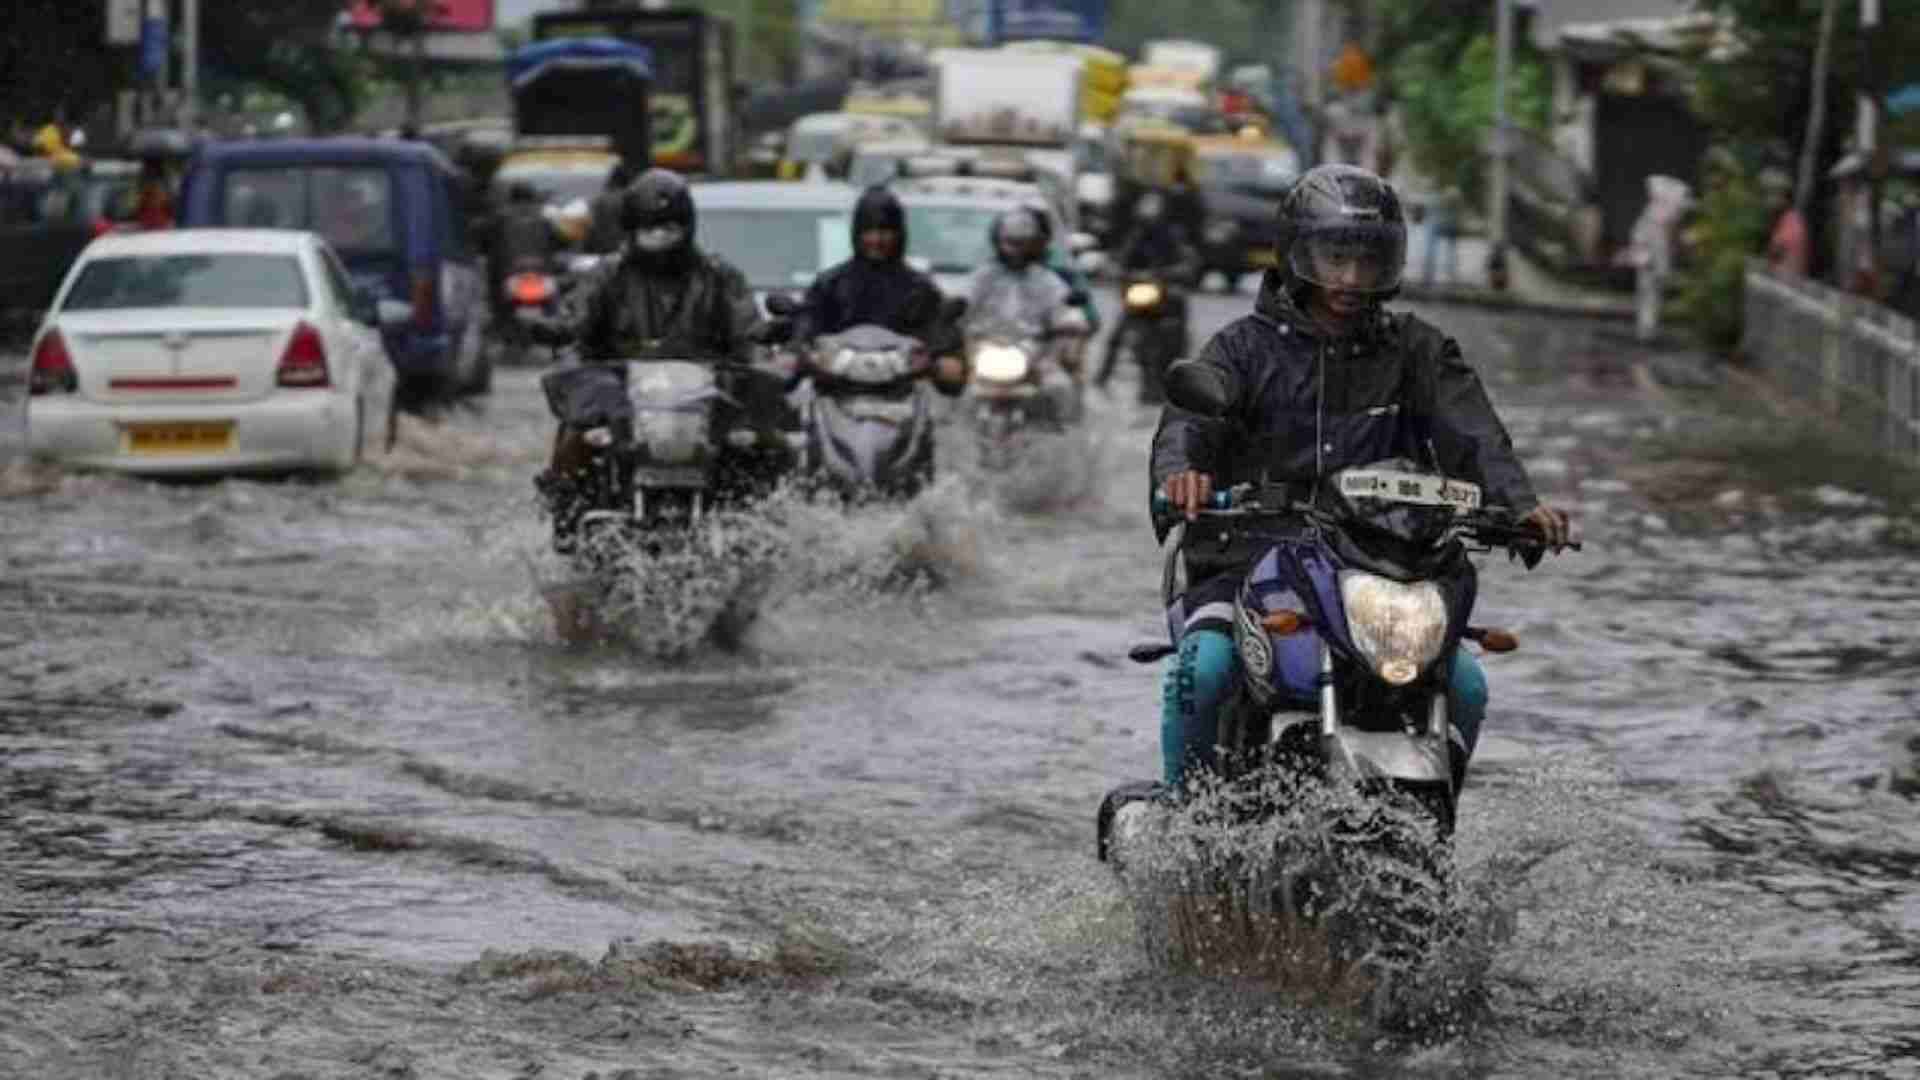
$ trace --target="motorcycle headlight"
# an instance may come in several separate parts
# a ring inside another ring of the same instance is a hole
[[[1439,656],[1446,636],[1448,613],[1440,589],[1432,582],[1399,583],[1377,575],[1356,571],[1342,571],[1339,580],[1350,633],[1356,646],[1382,680],[1393,686],[1403,686],[1411,682]]]
[[[974,359],[974,372],[980,379],[997,382],[1018,382],[1027,378],[1030,368],[1029,360],[1024,351],[1014,346],[1006,345],[984,345],[976,353]]]
[[[1129,308],[1153,308],[1161,302],[1162,290],[1159,285],[1147,282],[1140,282],[1128,286],[1125,291],[1124,298],[1125,305]]]

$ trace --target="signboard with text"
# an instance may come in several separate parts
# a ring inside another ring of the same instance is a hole
[[[1099,41],[1105,32],[1107,0],[988,0],[988,36],[994,42],[1041,39],[1091,43]]]
[[[488,32],[495,28],[495,0],[386,0],[382,3],[374,0],[351,0],[346,17],[349,28],[366,31],[379,29],[383,22],[383,10],[419,10],[426,18],[426,25],[429,30],[451,32]]]

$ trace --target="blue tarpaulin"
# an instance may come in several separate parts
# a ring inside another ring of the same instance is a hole
[[[554,69],[588,67],[625,66],[636,78],[652,81],[652,51],[645,46],[605,37],[559,39],[534,43],[518,48],[507,59],[509,84],[517,90]]]

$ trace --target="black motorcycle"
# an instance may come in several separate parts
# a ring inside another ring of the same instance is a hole
[[[582,553],[607,552],[609,539],[636,542],[664,530],[696,524],[709,510],[762,497],[793,469],[794,442],[774,421],[784,410],[785,375],[754,366],[689,359],[649,358],[584,363],[549,373],[541,380],[550,410],[562,426],[561,443],[579,448],[585,459],[561,462],[539,482],[558,514],[572,518],[556,527],[557,547]]]
[[[1139,401],[1144,404],[1159,404],[1165,400],[1163,385],[1166,368],[1189,352],[1185,299],[1170,276],[1128,273],[1122,287],[1123,314],[1107,343],[1108,353],[1102,368],[1102,384],[1118,368],[1139,368]]]

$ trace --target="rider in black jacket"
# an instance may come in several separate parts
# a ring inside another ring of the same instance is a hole
[[[1191,518],[1215,488],[1264,479],[1290,484],[1303,500],[1334,470],[1400,457],[1431,461],[1448,474],[1480,484],[1490,504],[1503,505],[1539,528],[1551,546],[1563,546],[1570,536],[1567,515],[1539,501],[1475,372],[1454,340],[1420,318],[1381,307],[1400,287],[1407,227],[1392,187],[1369,172],[1346,165],[1325,165],[1304,173],[1280,203],[1276,268],[1267,272],[1253,313],[1226,326],[1207,343],[1196,362],[1231,403],[1224,417],[1212,421],[1170,406],[1165,410],[1152,448],[1151,485]],[[1246,570],[1243,552],[1209,559],[1189,549],[1190,586],[1184,598],[1185,630],[1163,696],[1162,747],[1165,781],[1178,785],[1191,763],[1211,764],[1216,709],[1232,684],[1235,655],[1230,631],[1235,591]],[[1452,714],[1464,752],[1471,752],[1487,702],[1485,676],[1469,653],[1462,649],[1452,674]]]
[[[655,168],[642,174],[626,191],[621,207],[621,225],[628,239],[620,256],[606,261],[573,291],[558,318],[528,326],[535,337],[556,344],[575,342],[586,364],[554,371],[542,379],[549,404],[559,421],[551,463],[536,481],[553,516],[555,547],[568,550],[583,507],[572,479],[592,456],[582,436],[590,428],[631,418],[624,380],[615,369],[594,365],[591,361],[656,357],[723,363],[749,383],[742,367],[750,356],[762,325],[744,275],[723,260],[694,246],[695,208],[686,181],[677,173]],[[747,387],[735,387],[734,398],[763,399]],[[771,416],[754,415],[752,421],[764,427],[775,423]]]
[[[925,342],[940,359],[935,378],[936,388],[953,395],[965,387],[966,375],[956,331],[943,318],[941,291],[931,278],[905,262],[908,235],[904,209],[896,196],[882,185],[868,187],[856,203],[851,226],[854,255],[844,262],[821,273],[809,287],[794,322],[793,339],[801,344],[863,324],[876,324]]]

